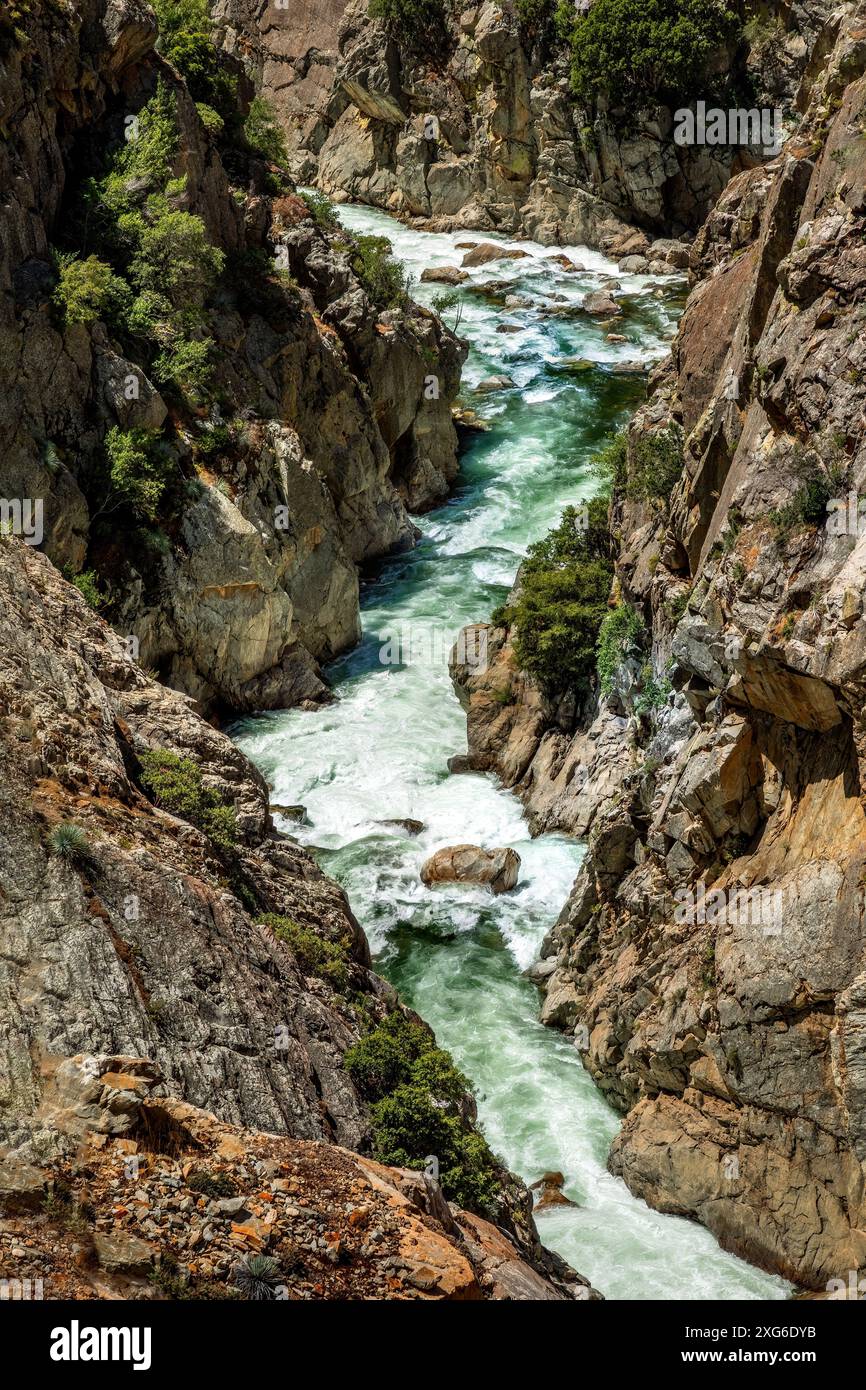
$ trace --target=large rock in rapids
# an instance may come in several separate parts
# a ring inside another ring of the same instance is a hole
[[[488,850],[472,845],[460,845],[441,849],[425,862],[421,870],[422,881],[427,885],[446,882],[465,882],[487,887],[496,895],[512,890],[516,886],[520,864],[520,857],[512,848],[499,848]]]

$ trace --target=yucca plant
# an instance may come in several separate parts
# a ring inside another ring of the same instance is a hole
[[[88,847],[88,839],[84,829],[72,823],[66,822],[59,825],[52,831],[49,842],[52,852],[58,856],[70,862],[79,862],[87,857]]]
[[[271,1257],[259,1254],[246,1255],[234,1268],[232,1274],[233,1282],[243,1297],[251,1301],[274,1300],[277,1295],[277,1289],[282,1281],[277,1262]]]

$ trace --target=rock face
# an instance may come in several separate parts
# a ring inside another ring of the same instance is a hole
[[[457,470],[457,441],[449,407],[458,389],[463,350],[433,315],[408,303],[400,310],[373,304],[353,269],[351,243],[317,226],[299,197],[264,193],[265,168],[252,169],[249,182],[233,184],[183,82],[154,51],[155,24],[146,7],[84,0],[62,14],[22,19],[24,38],[4,56],[4,122],[8,137],[0,154],[0,181],[10,192],[0,211],[0,390],[7,405],[0,421],[0,494],[38,500],[44,507],[45,550],[58,566],[95,570],[111,600],[107,611],[117,630],[135,641],[142,664],[207,707],[233,711],[314,701],[327,696],[317,666],[358,640],[358,565],[414,543],[415,529],[406,510],[422,511],[444,499]],[[81,181],[98,166],[87,164],[87,151],[122,145],[125,114],[139,112],[159,80],[175,102],[180,139],[173,174],[185,178],[184,209],[202,219],[208,240],[229,258],[206,319],[215,366],[211,410],[165,401],[144,367],[101,321],[63,323],[52,303],[51,244],[64,235]],[[94,480],[102,466],[110,428],[162,430],[176,473],[177,497],[152,527],[111,535]]]
[[[539,1245],[525,1188],[503,1169],[500,1227],[449,1208],[440,1189],[418,1173],[397,1173],[344,1151],[371,1148],[369,1108],[344,1067],[344,1055],[366,1028],[401,1006],[394,990],[371,971],[368,944],[339,887],[324,876],[308,853],[273,830],[264,781],[231,742],[192,711],[190,700],[143,675],[123,643],[41,553],[12,536],[0,539],[0,617],[6,637],[0,656],[0,903],[0,1213],[0,1275],[23,1275],[4,1266],[8,1220],[22,1220],[11,1242],[40,1252],[46,1224],[27,1225],[55,1191],[54,1218],[66,1232],[62,1204],[73,1200],[98,1213],[85,1221],[100,1274],[91,1279],[66,1238],[51,1238],[47,1255],[53,1296],[117,1296],[119,1280],[133,1281],[180,1261],[192,1278],[225,1277],[232,1256],[267,1250],[288,1237],[299,1211],[288,1198],[265,1206],[263,1178],[289,1181],[294,1165],[307,1163],[305,1181],[345,1203],[351,1186],[390,1211],[406,1279],[421,1295],[452,1297],[590,1297],[588,1286]],[[182,761],[187,788],[193,771],[233,824],[202,822],[190,793],[174,815],[146,775],[148,755]],[[188,1148],[209,1170],[232,1165],[234,1188],[198,1218],[176,1216],[208,1206],[201,1197],[178,1207]],[[386,1284],[382,1252],[375,1248],[369,1276],[349,1269],[334,1285],[334,1296],[391,1296],[403,1283]],[[338,949],[341,979],[319,970],[302,934]],[[362,1220],[349,1221],[344,1204],[335,1241],[368,1243]],[[313,1232],[316,1259],[332,1263]]]
[[[686,467],[672,494],[655,503],[617,493],[610,523],[617,545],[617,594],[641,613],[651,634],[645,656],[671,693],[651,714],[636,710],[627,662],[597,713],[549,706],[515,665],[506,632],[492,633],[492,663],[483,675],[453,668],[468,711],[470,756],[475,767],[496,769],[526,798],[535,827],[558,825],[588,836],[588,854],[569,901],[542,949],[543,1019],[573,1034],[589,1072],[627,1119],[612,1148],[611,1168],[652,1205],[703,1221],[727,1248],[815,1290],[866,1266],[866,1056],[864,736],[862,726],[866,640],[861,599],[866,558],[857,502],[866,487],[866,398],[862,318],[866,279],[866,165],[857,132],[866,109],[866,39],[862,25],[844,16],[834,47],[810,81],[810,103],[798,136],[772,164],[734,177],[694,242],[692,290],[671,359],[651,377],[648,401],[630,427],[628,463],[657,430],[681,429]]]
[[[52,1199],[38,1221],[7,1195],[0,1166],[0,1266],[5,1276],[33,1282],[44,1299],[204,1297],[250,1296],[244,1276],[253,1256],[265,1256],[267,1278],[256,1296],[267,1299],[533,1300],[558,1301],[598,1299],[599,1295],[583,1280],[565,1273],[551,1258],[549,1273],[532,1266],[501,1231],[481,1218],[445,1203],[437,1185],[415,1171],[386,1167],[332,1144],[292,1139],[225,1123],[206,1111],[157,1093],[159,1074],[146,1058],[81,1056],[68,1060],[68,1088],[79,1090],[79,1109],[89,1110],[87,1122],[59,1135],[63,1151],[47,1166],[32,1170],[31,1185]],[[102,1122],[99,1086],[109,1075],[138,1077],[123,1138]],[[6,1269],[8,1241],[15,1265]]]
[[[0,610],[6,636],[0,661],[0,706],[2,710],[3,938],[7,945],[2,973],[2,1142],[51,1145],[54,1122],[34,1119],[60,1059],[82,1051],[149,1056],[174,1092],[232,1122],[357,1146],[367,1130],[366,1111],[342,1067],[342,1055],[358,1034],[357,1022],[322,980],[305,977],[290,949],[255,920],[270,910],[350,945],[352,974],[375,1008],[392,993],[368,973],[369,949],[340,889],[321,874],[308,854],[273,832],[263,780],[227,739],[193,714],[188,699],[149,680],[129,658],[126,647],[41,554],[9,538],[0,545]],[[140,757],[155,747],[195,761],[208,784],[235,808],[238,843],[226,859],[197,827],[155,807],[143,792]],[[79,863],[51,851],[51,831],[70,822],[81,828],[88,847]],[[125,1083],[118,1088],[116,1133],[123,1133]]]
[[[471,845],[460,845],[439,850],[423,864],[421,871],[422,881],[429,886],[437,883],[456,882],[476,884],[488,888],[496,895],[513,890],[517,883],[521,857],[511,848],[487,850]]]
[[[650,238],[627,223],[661,234],[697,227],[730,178],[750,157],[745,151],[704,145],[680,146],[673,139],[673,112],[665,107],[627,114],[580,108],[569,94],[569,56],[563,45],[533,46],[512,5],[503,0],[456,4],[448,14],[448,38],[436,56],[416,57],[390,37],[382,22],[369,19],[366,0],[317,6],[315,20],[304,0],[287,15],[270,7],[257,17],[249,0],[220,0],[218,12],[226,16],[226,41],[233,52],[246,51],[288,127],[297,177],[313,181],[336,198],[363,201],[440,228],[467,227],[531,235],[544,242],[596,244],[618,256],[648,252]],[[828,0],[799,0],[792,10],[776,14],[777,25],[752,38],[743,63],[758,106],[790,108],[800,79],[832,33],[837,7]],[[719,70],[734,60],[730,54],[718,56]],[[299,116],[299,97],[307,104],[305,117]]]

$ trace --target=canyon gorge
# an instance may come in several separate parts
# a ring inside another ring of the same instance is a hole
[[[34,0],[0,16],[0,607],[0,801],[0,1279],[43,1280],[48,1298],[559,1301],[820,1299],[866,1272],[866,824],[863,809],[864,554],[859,499],[866,480],[866,14],[861,3],[793,0],[711,14],[683,103],[737,96],[781,114],[781,147],[677,144],[672,92],[581,86],[580,25],[630,9],[623,0],[567,8],[526,0],[420,5],[416,32],[391,0],[157,0]],[[39,535],[18,524],[36,503]]]

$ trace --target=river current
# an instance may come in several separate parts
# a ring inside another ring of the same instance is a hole
[[[328,670],[339,701],[317,712],[269,712],[243,720],[232,734],[272,784],[274,803],[306,805],[308,823],[281,827],[314,850],[323,867],[341,882],[371,941],[377,967],[430,1024],[476,1088],[481,1122],[492,1148],[529,1183],[548,1170],[562,1170],[565,1194],[578,1204],[542,1212],[536,1217],[542,1238],[612,1299],[769,1299],[786,1297],[789,1286],[727,1253],[699,1225],[652,1211],[606,1170],[607,1151],[621,1123],[586,1073],[571,1040],[538,1024],[538,990],[522,976],[568,895],[583,853],[580,843],[556,834],[530,838],[518,800],[489,776],[448,774],[446,759],[465,750],[465,717],[448,681],[447,652],[463,623],[485,620],[507,592],[526,548],[556,523],[564,506],[588,497],[594,486],[589,457],[643,397],[643,379],[617,367],[663,358],[674,332],[684,293],[683,282],[624,274],[602,256],[579,245],[553,248],[471,233],[435,234],[412,231],[386,215],[366,208],[344,207],[338,213],[350,230],[388,235],[420,302],[430,305],[444,287],[418,280],[424,268],[461,264],[457,242],[500,240],[531,255],[474,269],[443,315],[471,345],[461,396],[489,424],[464,453],[457,488],[446,505],[418,522],[424,535],[414,551],[389,560],[363,587],[363,642]],[[495,899],[473,887],[424,888],[419,867],[436,848],[459,843],[514,847],[523,860],[517,891]],[[627,342],[609,341],[610,325],[561,312],[604,285],[604,275],[617,280],[626,311],[616,330]],[[477,384],[494,375],[508,376],[515,386],[478,396]],[[493,280],[508,281],[497,304],[470,288]],[[426,827],[417,837],[383,820],[418,819]],[[549,258],[561,252],[584,269],[569,274]],[[516,295],[517,303],[502,307],[502,294]]]

